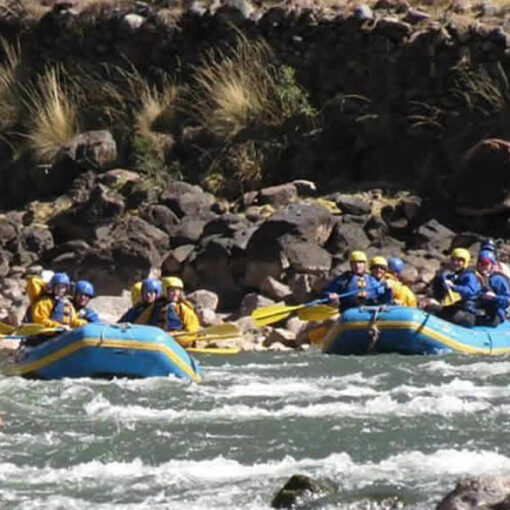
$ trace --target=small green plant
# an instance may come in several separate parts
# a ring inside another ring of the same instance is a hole
[[[304,89],[297,84],[295,76],[295,69],[289,66],[284,65],[279,67],[277,75],[276,89],[276,93],[279,99],[280,104],[285,117],[290,117],[296,114],[300,114],[310,117],[316,117],[318,113],[316,109],[309,103],[308,95]]]
[[[499,111],[508,106],[509,102],[508,78],[501,65],[499,69],[501,79],[497,80],[492,77],[483,66],[477,68],[469,67],[457,67],[454,71],[455,75],[454,80],[454,86],[452,90],[453,95],[459,99],[466,106],[471,110],[477,111],[487,116]]]
[[[166,151],[164,143],[155,143],[155,139],[149,139],[145,138],[138,133],[133,140],[133,149],[135,160],[135,166],[139,172],[151,180],[157,183],[162,183],[168,178],[179,179],[183,179],[183,171],[181,165],[176,160],[168,164],[166,158]]]

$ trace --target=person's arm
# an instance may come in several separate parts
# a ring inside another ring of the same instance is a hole
[[[96,323],[100,322],[99,316],[96,311],[91,308],[87,307],[85,309],[85,313],[83,317],[86,320],[90,323]]]
[[[481,285],[477,278],[475,274],[471,272],[468,272],[461,276],[457,284],[450,284],[449,287],[454,291],[460,294],[463,300],[468,300],[477,297],[481,290]]]
[[[57,321],[51,319],[51,315],[54,307],[53,299],[49,297],[46,297],[39,300],[33,305],[32,314],[32,321],[35,323],[41,324],[45,326],[55,328],[64,326],[63,324]]]
[[[76,310],[72,304],[68,305],[71,306],[71,310],[70,325],[73,329],[74,328],[80,327],[87,324],[88,322],[87,320],[79,318],[77,313]]]

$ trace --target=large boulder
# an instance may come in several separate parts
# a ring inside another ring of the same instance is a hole
[[[432,219],[417,228],[414,235],[416,248],[423,249],[432,255],[436,253],[443,254],[447,253],[450,250],[455,234],[454,232],[440,223],[436,219]]]
[[[486,476],[475,478],[468,478],[460,480],[453,491],[451,492],[437,505],[436,510],[506,510],[510,509],[510,475],[505,476]]]
[[[196,216],[205,211],[209,211],[215,200],[213,195],[202,190],[199,186],[195,186],[179,181],[174,181],[168,185],[166,189],[161,193],[160,202],[167,206],[176,214],[180,217],[187,216]]]
[[[290,266],[289,269],[299,273],[311,273],[316,274],[329,272],[332,262],[332,257],[328,251],[314,243],[305,241],[296,240],[292,239],[282,239],[282,245],[283,251],[286,256]]]
[[[122,215],[125,205],[122,197],[117,193],[110,190],[103,185],[100,184],[95,186],[91,192],[88,200],[54,217],[50,222],[51,227],[55,238],[59,243],[74,239],[83,239],[90,242],[109,236],[109,225]]]
[[[263,251],[265,245],[286,234],[292,235],[303,240],[316,243],[322,246],[329,238],[334,225],[334,221],[332,215],[326,208],[314,203],[296,202],[285,207],[276,212],[274,215],[264,222],[252,236],[248,245],[248,250],[256,252]]]
[[[290,477],[281,489],[280,488],[271,501],[271,507],[276,509],[289,508],[295,508],[298,503],[305,503],[316,499],[320,495],[325,495],[334,492],[334,489],[330,483],[320,480],[314,479],[308,476],[301,474],[295,474]]]
[[[495,139],[487,139],[479,142],[462,156],[458,166],[452,177],[452,198],[458,206],[466,210],[485,210],[494,212],[510,210],[510,197],[508,193],[510,186],[510,141]]]
[[[346,222],[344,218],[335,218],[334,226],[330,237],[325,247],[331,253],[346,256],[351,250],[365,250],[370,245],[370,241],[366,233],[360,224],[355,222],[350,221]]]
[[[164,205],[160,204],[152,204],[140,208],[139,211],[140,217],[149,223],[155,226],[170,235],[172,235],[179,223],[179,218],[174,212]]]

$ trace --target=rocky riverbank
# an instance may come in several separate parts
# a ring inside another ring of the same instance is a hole
[[[183,5],[129,2],[117,5],[63,0],[42,7],[37,16],[23,4],[0,12],[0,30],[4,36],[0,104],[2,109],[0,193],[4,211],[0,220],[0,319],[16,323],[26,305],[23,289],[26,276],[45,268],[68,271],[74,278],[90,279],[105,298],[96,305],[112,321],[128,301],[120,296],[136,281],[149,275],[181,275],[205,325],[246,316],[256,307],[280,301],[299,303],[311,298],[329,278],[346,268],[346,253],[361,248],[369,254],[401,255],[407,264],[405,278],[419,295],[453,246],[466,246],[476,252],[480,240],[489,235],[497,237],[502,261],[508,261],[510,134],[508,123],[510,38],[506,32],[508,6],[496,4],[486,11],[473,2],[456,2],[439,13],[395,0],[325,7],[312,3],[266,6],[241,2]],[[240,321],[250,341],[248,348],[294,347],[306,340],[306,325],[294,317],[278,328],[255,333],[249,321]]]

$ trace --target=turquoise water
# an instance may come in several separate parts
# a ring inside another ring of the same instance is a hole
[[[510,474],[510,359],[456,355],[441,357],[404,357],[396,355],[361,357],[327,356],[315,351],[303,353],[263,353],[232,356],[197,356],[204,367],[204,382],[195,385],[170,378],[104,381],[98,380],[28,381],[18,378],[0,378],[0,411],[5,421],[0,436],[0,509],[146,509],[267,508],[276,490],[295,472],[329,480],[338,491],[313,503],[307,508],[372,509],[394,508],[429,509],[464,475]]]

